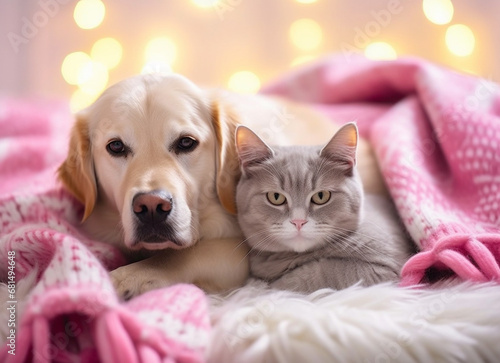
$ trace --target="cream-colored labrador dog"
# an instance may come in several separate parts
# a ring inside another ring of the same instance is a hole
[[[329,140],[336,127],[308,109],[261,96],[241,96],[227,92],[201,89],[183,77],[174,74],[167,76],[142,75],[124,80],[106,90],[94,104],[78,114],[71,136],[69,154],[59,170],[59,177],[67,189],[84,204],[83,228],[92,238],[116,245],[133,262],[110,273],[119,294],[128,298],[149,290],[181,282],[194,283],[209,292],[225,291],[243,285],[248,275],[247,249],[235,218],[235,188],[240,174],[235,148],[235,128],[239,123],[248,125],[273,144],[318,144]],[[360,169],[368,190],[383,192],[383,183],[369,148],[364,144],[359,154]]]

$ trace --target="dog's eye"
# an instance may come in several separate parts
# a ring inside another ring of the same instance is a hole
[[[198,144],[198,141],[192,137],[186,136],[187,137],[182,137],[178,139],[176,146],[176,151],[179,152],[189,152],[194,150]]]
[[[128,149],[124,143],[120,140],[112,140],[107,144],[106,148],[108,152],[111,156],[115,156],[117,157],[122,156],[126,156],[128,153]]]

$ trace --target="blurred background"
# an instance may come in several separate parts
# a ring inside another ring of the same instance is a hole
[[[418,56],[461,71],[475,74],[498,82],[500,75],[500,1],[494,0],[190,0],[0,0],[0,95],[35,96],[67,99],[73,111],[83,108],[94,100],[107,86],[129,76],[140,73],[173,71],[183,74],[200,85],[225,87],[241,92],[257,92],[261,86],[300,65],[329,54],[338,53],[348,59],[360,55],[375,59],[392,59],[408,56]]]

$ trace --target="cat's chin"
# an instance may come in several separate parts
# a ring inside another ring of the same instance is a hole
[[[319,248],[323,246],[323,244],[314,239],[305,238],[298,236],[297,237],[278,239],[269,242],[264,245],[258,241],[255,243],[250,239],[247,241],[252,249],[257,251],[274,252],[276,253],[281,252],[290,252],[301,253],[314,250]]]
[[[288,251],[292,251],[297,253],[301,253],[305,252],[319,248],[322,244],[317,241],[317,240],[300,237],[295,237],[282,242],[280,246],[283,252]]]

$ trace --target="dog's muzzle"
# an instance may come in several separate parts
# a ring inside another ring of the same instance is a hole
[[[168,220],[173,210],[174,206],[172,195],[169,192],[161,190],[154,190],[154,191],[142,193],[137,193],[132,200],[132,206],[133,212],[136,218],[136,236],[138,241],[152,243],[157,243],[169,241],[178,244],[175,240],[175,232]]]

